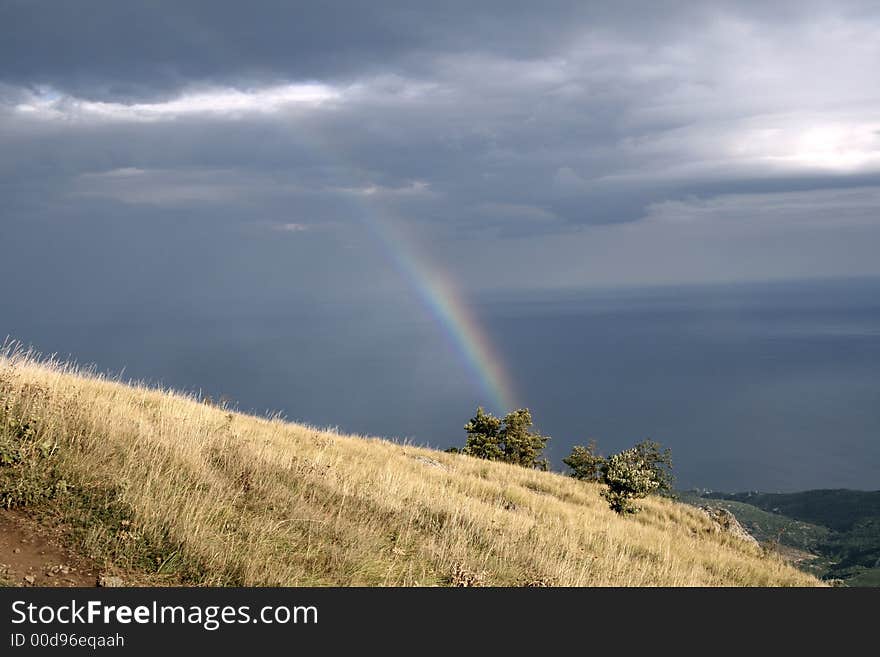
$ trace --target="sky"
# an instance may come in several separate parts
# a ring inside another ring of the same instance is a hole
[[[531,288],[879,274],[880,124],[880,10],[875,2],[710,3],[497,3],[57,2],[2,0],[0,8],[0,218],[16,237],[46,242],[58,266],[74,266],[77,242],[89,242],[92,261],[149,232],[158,244],[201,235],[204,246],[187,259],[196,283],[252,287],[266,277],[305,277],[338,292],[352,279],[393,291],[398,284],[358,214],[369,211],[408,235],[424,256],[468,289]],[[293,257],[216,270],[216,256],[244,239],[254,255],[284,241]],[[102,285],[125,285],[144,295],[163,285],[163,273],[147,269]],[[6,253],[16,262],[35,253]]]
[[[444,325],[474,375],[497,392],[499,405],[514,398],[500,383],[509,376],[468,304],[483,295],[626,286],[880,276],[880,6],[875,2],[459,2],[95,1],[0,0],[0,278],[5,281],[0,330],[48,351],[74,351],[70,327],[189,317],[282,316],[286,322],[343,316],[352,302],[393,310],[397,318]]]

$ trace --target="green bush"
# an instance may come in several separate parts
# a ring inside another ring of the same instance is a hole
[[[571,469],[570,476],[585,481],[597,482],[601,480],[601,468],[605,461],[603,457],[596,454],[596,442],[591,440],[587,446],[577,445],[573,447],[570,455],[562,460]]]
[[[530,430],[533,424],[532,416],[528,409],[518,409],[507,414],[503,420],[485,412],[482,407],[478,407],[475,415],[464,427],[468,435],[466,444],[461,453],[479,458],[501,461],[526,467],[547,470],[548,462],[540,456],[549,438]]]
[[[644,462],[647,468],[651,470],[657,485],[656,492],[669,495],[673,489],[674,478],[672,472],[672,463],[671,450],[652,440],[645,440],[636,444],[633,448]]]
[[[478,407],[475,416],[463,427],[467,433],[466,445],[461,452],[467,455],[488,460],[502,460],[504,452],[503,447],[502,420],[490,414],[486,413],[482,407]]]
[[[673,478],[671,451],[654,441],[644,440],[628,450],[606,459],[596,453],[596,444],[593,440],[586,446],[579,445],[573,446],[571,454],[562,461],[571,469],[570,476],[581,480],[604,483],[609,487],[602,494],[608,501],[612,509],[620,513],[631,513],[638,510],[629,503],[633,499],[640,498],[654,492],[668,495],[672,493]]]
[[[613,455],[604,462],[601,469],[602,481],[607,485],[607,489],[603,490],[601,494],[608,502],[611,509],[619,514],[634,513],[640,510],[632,504],[632,500],[645,497],[659,488],[660,483],[655,476],[655,472],[637,448],[632,448]]]

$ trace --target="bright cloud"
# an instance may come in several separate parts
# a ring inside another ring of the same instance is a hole
[[[292,108],[313,107],[339,99],[342,95],[340,91],[326,84],[312,83],[296,84],[287,84],[248,90],[225,88],[186,92],[171,100],[129,104],[87,100],[45,89],[32,93],[29,98],[15,105],[14,110],[20,114],[47,120],[118,121],[141,122],[165,121],[199,115],[233,118],[256,114],[270,114]]]

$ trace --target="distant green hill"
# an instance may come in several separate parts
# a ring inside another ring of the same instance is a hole
[[[863,491],[844,489],[825,489],[791,493],[738,493],[734,494],[712,493],[712,497],[727,499],[746,503],[764,510],[819,525],[825,526],[839,532],[848,532],[859,522],[873,517],[880,518],[880,491]]]
[[[778,542],[795,548],[814,553],[822,542],[827,540],[831,531],[828,527],[801,521],[784,515],[766,511],[751,504],[727,499],[721,496],[726,494],[720,493],[702,494],[691,491],[678,493],[679,500],[695,506],[709,505],[725,508],[732,512],[743,526],[761,543]]]
[[[830,489],[788,493],[763,493],[757,492],[735,493],[686,491],[679,494],[682,501],[696,506],[707,505],[721,506],[730,510],[761,543],[791,547],[817,556],[813,559],[793,559],[794,563],[803,569],[826,579],[844,579],[849,586],[880,586],[880,491],[862,491],[843,489]]]

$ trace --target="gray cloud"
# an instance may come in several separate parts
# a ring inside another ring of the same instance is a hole
[[[195,79],[231,84],[261,80],[320,78],[351,78],[372,72],[399,72],[430,69],[437,54],[479,51],[497,53],[519,60],[543,55],[587,25],[598,23],[632,35],[646,32],[639,22],[656,28],[676,25],[677,14],[650,2],[638,2],[621,9],[570,1],[545,3],[513,2],[470,3],[456,0],[441,3],[386,1],[380,4],[337,1],[279,3],[270,1],[247,3],[190,0],[184,3],[170,0],[122,5],[111,0],[87,0],[76,5],[37,1],[4,3],[0,10],[0,23],[6,27],[0,50],[4,78],[22,84],[48,84],[94,98],[152,97],[165,94]]]
[[[350,246],[365,213],[414,228],[438,258],[453,258],[464,240],[491,238],[478,271],[466,265],[455,268],[474,285],[524,284],[497,267],[515,242],[531,239],[550,283],[587,282],[575,251],[561,264],[557,237],[569,244],[600,243],[610,235],[648,257],[647,234],[624,225],[647,222],[654,232],[658,208],[692,218],[696,208],[721,203],[731,220],[751,221],[757,199],[771,207],[789,202],[808,227],[835,213],[835,192],[813,205],[800,203],[802,191],[872,189],[880,179],[880,140],[874,72],[880,67],[880,15],[870,3],[776,3],[745,9],[740,3],[678,4],[626,3],[619,7],[581,3],[467,5],[463,3],[355,5],[243,5],[236,3],[87,3],[90,7],[10,1],[0,11],[0,173],[2,217],[47,217],[96,212],[127,216],[176,213],[214,225],[325,227]],[[741,275],[803,273],[762,248],[760,262]],[[817,248],[796,222],[787,220],[788,240]],[[658,267],[649,263],[626,275],[654,279]],[[697,262],[667,278],[701,278]],[[287,230],[291,239],[309,231]]]

